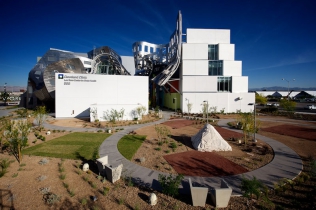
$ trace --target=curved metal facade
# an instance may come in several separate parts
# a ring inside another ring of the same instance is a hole
[[[155,44],[142,41],[140,42],[136,42],[132,45],[135,63],[136,75],[144,75],[148,76],[154,80],[157,85],[161,86],[165,85],[168,81],[175,73],[178,69],[181,61],[181,54],[182,32],[182,16],[180,11],[179,11],[176,28],[174,32],[171,36],[168,44]]]
[[[104,47],[96,48],[87,53],[76,53],[68,51],[53,49],[48,50],[29,73],[27,93],[26,107],[33,108],[39,103],[43,103],[52,109],[54,109],[55,87],[55,73],[74,73],[100,74],[123,75],[130,75],[123,65],[120,56],[115,51],[105,45]]]

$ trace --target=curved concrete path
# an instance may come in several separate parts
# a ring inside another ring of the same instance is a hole
[[[302,162],[298,154],[295,153],[292,149],[277,141],[267,137],[257,134],[256,135],[257,138],[269,144],[273,148],[275,155],[273,160],[268,164],[256,170],[246,173],[237,175],[220,177],[196,177],[186,176],[182,183],[180,190],[181,193],[189,193],[188,177],[190,178],[195,186],[202,186],[210,188],[220,188],[220,179],[223,177],[232,188],[234,195],[239,195],[243,193],[240,190],[241,181],[242,177],[251,178],[254,176],[268,186],[273,188],[273,184],[283,178],[294,179],[301,171],[303,167]],[[134,125],[130,126],[125,126],[124,130],[114,133],[103,142],[99,149],[100,158],[108,154],[109,164],[114,166],[123,163],[123,170],[126,175],[131,176],[135,184],[152,188],[156,190],[161,190],[158,181],[158,175],[161,174],[168,175],[168,174],[140,166],[140,165],[131,162],[123,157],[117,149],[117,144],[119,140],[130,132],[139,128],[161,123],[169,119],[171,112],[167,112],[163,112],[164,119],[151,123]],[[49,129],[63,130],[80,132],[89,131],[94,131],[101,130],[98,128],[80,128],[64,127],[48,124],[43,125]],[[242,131],[230,129],[227,125],[227,122],[231,121],[231,119],[222,119],[224,120],[219,120],[218,125],[227,129],[237,132],[241,132]]]
[[[254,176],[268,186],[273,188],[273,184],[283,178],[293,179],[300,173],[303,167],[301,159],[292,149],[281,143],[270,138],[256,134],[257,138],[269,144],[273,148],[275,155],[273,160],[268,164],[260,168],[250,172],[242,174],[222,177],[195,177],[185,176],[185,179],[182,184],[182,192],[187,194],[189,189],[188,184],[188,178],[190,178],[194,184],[211,188],[216,187],[214,188],[220,187],[220,179],[224,178],[233,189],[233,194],[238,195],[242,194],[240,190],[241,181],[242,177],[251,178]],[[133,163],[123,157],[117,149],[117,143],[123,136],[128,134],[128,133],[141,127],[157,124],[165,121],[163,118],[162,120],[144,125],[136,125],[127,127],[122,131],[115,133],[109,137],[101,144],[99,152],[101,158],[107,154],[109,159],[109,164],[116,165],[123,163],[123,168],[128,176],[131,176],[136,184],[141,185],[155,189],[160,191],[160,187],[158,183],[158,175],[164,173],[140,166],[140,165]],[[232,130],[227,127],[227,122],[232,120],[220,120],[218,125],[227,129]],[[164,116],[168,113],[164,112]],[[232,131],[241,132],[236,130]]]

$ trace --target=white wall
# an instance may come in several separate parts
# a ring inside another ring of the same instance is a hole
[[[191,113],[201,113],[203,101],[208,101],[209,107],[217,107],[217,112],[219,112],[224,108],[225,113],[228,113],[237,112],[237,110],[241,110],[241,112],[249,112],[253,111],[253,106],[247,104],[256,102],[255,101],[255,94],[253,93],[183,93],[182,100],[181,109],[182,107],[183,112],[188,112],[187,105],[188,101],[184,100],[187,98],[192,105],[192,109]],[[241,100],[237,99],[241,97]]]
[[[232,77],[232,92],[235,93],[243,93],[248,92],[248,77],[241,77],[236,76]]]
[[[233,44],[219,44],[218,49],[218,59],[221,60],[234,60],[235,58],[235,45]]]
[[[242,76],[242,62],[240,61],[234,61],[228,60],[224,60],[223,63],[223,76]]]
[[[182,63],[182,75],[201,75],[208,76],[208,60],[183,60]]]
[[[226,43],[230,43],[230,30],[224,29],[187,29],[186,33],[186,37],[187,43],[204,43],[211,44]]]
[[[217,92],[217,76],[183,76],[182,81],[182,91],[185,92]]]
[[[124,66],[129,73],[133,76],[134,76],[135,72],[135,68],[134,57],[132,56],[119,56],[121,57],[123,66]]]
[[[131,107],[136,107],[140,104],[145,106],[148,111],[148,76],[137,77],[118,75],[107,75],[85,74],[63,74],[64,78],[59,80],[58,73],[55,73],[55,86],[56,90],[55,95],[55,108],[56,118],[67,117],[90,117],[90,107],[92,104],[103,105],[108,108],[113,107],[119,111],[122,108],[126,109],[124,119],[132,119],[127,110]],[[75,78],[68,78],[66,77],[77,77]],[[100,117],[103,116],[103,112]]]
[[[183,43],[182,46],[182,59],[201,59],[208,60],[208,44],[191,44]]]

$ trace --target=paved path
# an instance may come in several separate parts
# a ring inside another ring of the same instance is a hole
[[[240,186],[242,177],[251,178],[254,176],[270,187],[273,187],[273,184],[283,178],[293,179],[300,173],[303,167],[300,157],[291,149],[285,145],[273,139],[257,134],[257,138],[269,144],[273,149],[275,153],[274,159],[268,164],[256,170],[243,174],[231,176],[219,177],[195,177],[185,176],[185,178],[180,189],[184,193],[189,193],[188,178],[190,177],[194,186],[202,186],[211,188],[215,187],[216,188],[220,186],[220,179],[224,178],[233,189],[233,194],[237,195],[241,195]],[[171,112],[163,112],[165,118],[158,121],[146,124],[141,124],[124,127],[124,130],[114,133],[101,144],[99,151],[100,157],[108,155],[110,164],[114,166],[123,163],[123,171],[129,176],[133,178],[134,183],[155,189],[160,191],[160,186],[157,180],[159,174],[167,174],[147,168],[141,166],[133,163],[123,157],[117,149],[117,143],[123,136],[128,134],[128,133],[141,127],[148,126],[161,123],[169,119]],[[86,131],[96,131],[100,129],[96,128],[78,128],[62,127],[49,124],[45,124],[44,126],[49,129],[70,130],[79,132]],[[230,130],[227,125],[227,122],[232,121],[228,119],[223,119],[218,122],[218,125]],[[242,132],[237,130],[233,130],[234,132]]]
[[[300,158],[292,149],[281,143],[270,138],[260,135],[256,135],[257,138],[269,144],[273,149],[275,153],[274,159],[268,164],[256,170],[243,174],[231,176],[219,177],[195,177],[185,176],[185,179],[182,183],[182,192],[187,194],[189,189],[187,180],[190,177],[194,185],[198,185],[211,188],[214,187],[216,188],[220,186],[220,179],[224,178],[233,189],[233,194],[237,195],[241,194],[240,187],[242,177],[251,178],[254,176],[270,187],[273,187],[273,184],[283,178],[294,179],[301,171],[303,166]],[[127,174],[133,177],[133,181],[137,184],[153,188],[159,190],[158,175],[162,173],[139,165],[131,162],[124,158],[119,152],[117,148],[117,143],[123,136],[136,129],[145,126],[143,125],[133,125],[135,126],[126,127],[125,130],[115,133],[106,139],[101,145],[99,153],[101,157],[108,155],[109,159],[109,164],[116,165],[123,163],[123,168],[127,170]],[[227,122],[232,120],[220,120],[218,125],[230,130],[227,126]],[[163,122],[165,120],[161,120],[157,122],[144,125],[147,126]]]

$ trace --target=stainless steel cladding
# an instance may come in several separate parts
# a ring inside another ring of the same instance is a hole
[[[144,75],[149,76],[160,86],[165,85],[178,69],[180,64],[181,58],[182,29],[182,16],[180,11],[179,11],[176,28],[174,32],[171,36],[168,44],[155,44],[142,41],[140,42],[136,42],[132,45],[133,49],[134,58],[136,71],[136,75]]]

